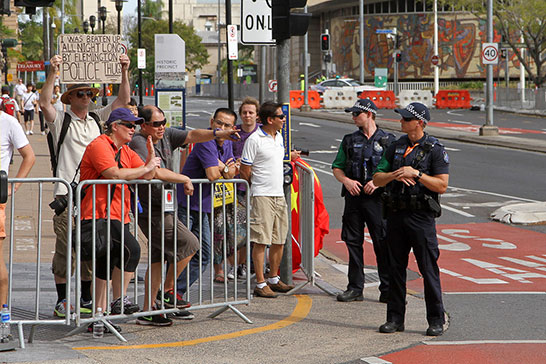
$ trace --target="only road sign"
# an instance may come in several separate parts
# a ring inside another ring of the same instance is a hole
[[[275,44],[275,40],[272,39],[272,17],[271,2],[268,0],[241,0],[241,42],[244,44],[253,44],[258,45],[263,44]]]
[[[498,64],[498,58],[499,54],[498,49],[498,43],[483,43],[482,46],[482,63],[485,64]]]

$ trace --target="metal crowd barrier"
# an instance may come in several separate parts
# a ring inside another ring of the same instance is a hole
[[[296,161],[295,166],[298,170],[299,192],[299,204],[298,208],[300,221],[299,224],[300,227],[298,240],[301,245],[301,259],[300,268],[308,280],[303,282],[290,291],[290,294],[294,294],[308,284],[319,288],[328,294],[333,295],[334,293],[328,289],[326,285],[322,285],[315,277],[316,273],[314,264],[315,254],[315,208],[314,173],[312,169]]]
[[[189,282],[189,263],[186,272],[186,283],[187,287],[185,299],[191,303],[191,310],[211,308],[219,309],[208,317],[214,318],[229,308],[247,323],[253,323],[234,306],[250,303],[250,273],[248,264],[246,283],[243,287],[245,292],[244,296],[238,293],[239,284],[235,278],[232,291],[226,278],[223,286],[223,291],[219,296],[214,294],[214,198],[211,198],[211,211],[210,225],[211,233],[210,282],[204,282],[202,254],[199,255],[199,277],[195,284],[197,288],[197,298],[193,299]],[[80,311],[81,275],[81,221],[79,216],[76,220],[75,240],[76,258],[76,296],[75,323],[77,327],[72,333],[76,333],[86,330],[88,324],[102,320],[105,326],[122,341],[126,341],[120,333],[116,331],[108,320],[124,320],[141,316],[147,316],[172,313],[180,311],[176,308],[165,308],[163,300],[160,307],[155,310],[141,311],[130,315],[124,314],[124,304],[119,315],[107,315],[100,319],[96,314],[96,280],[95,276],[96,264],[95,234],[96,224],[92,224],[93,234],[92,248],[93,274],[92,288],[93,306],[91,317],[82,317]],[[226,197],[226,184],[233,184],[232,194],[234,202],[234,236],[237,237],[237,185],[241,183],[248,187],[248,182],[239,179],[212,181],[205,180],[191,180],[194,187],[194,195],[199,195],[199,248],[203,251],[202,219],[203,215],[202,195],[205,188],[211,188],[211,195],[221,199],[222,203],[224,237],[223,248],[224,273],[227,273]],[[155,184],[161,184],[161,196],[165,195],[165,183],[159,180],[135,180],[131,181],[121,180],[87,180],[79,183],[75,193],[76,197],[75,201],[76,211],[81,211],[81,191],[87,186],[86,194],[93,193],[93,203],[92,210],[95,217],[96,205],[96,185],[107,185],[107,206],[110,205],[111,191],[112,185],[121,186],[121,200],[124,201],[126,193],[124,186],[129,185],[134,187],[134,197],[138,196],[138,188],[148,188],[148,236],[151,236],[151,203],[152,199],[151,186]],[[106,262],[107,262],[106,274],[107,288],[106,294],[107,310],[110,300],[110,246],[111,242],[110,231],[110,210],[108,210]],[[165,199],[161,201],[161,223],[162,227],[161,244],[161,257],[163,262],[165,242]],[[138,199],[134,198],[132,208],[134,215],[134,229],[133,234],[138,241],[138,224],[139,214]],[[247,207],[245,224],[246,234],[245,244],[246,248],[247,262],[250,262],[249,223],[249,210]],[[135,272],[133,302],[138,303],[139,290],[138,285],[138,268]],[[120,262],[124,262],[124,248],[125,237],[122,229],[121,240]],[[162,263],[160,291],[164,293],[165,264]],[[177,236],[176,221],[175,217],[173,238],[174,242],[174,252],[176,252]],[[151,244],[148,243],[148,253],[147,266],[151,268]],[[152,307],[151,287],[148,285],[148,308]],[[120,286],[124,288],[124,265],[121,263],[121,279]],[[178,217],[178,204],[174,203],[172,214]],[[235,249],[234,266],[237,267],[237,249]],[[176,293],[176,269],[174,269],[174,287]],[[125,207],[122,201],[121,210],[121,217],[125,212]],[[187,220],[182,222],[189,227],[189,213],[187,213]],[[151,270],[148,270],[148,281],[151,282]],[[176,253],[172,262],[176,268]],[[246,206],[249,206],[249,197],[246,196]],[[174,184],[173,195],[176,196],[176,188]],[[186,195],[188,208],[190,197]],[[122,301],[124,295],[122,291],[121,297]]]
[[[42,213],[44,195],[43,190],[44,183],[60,183],[66,186],[68,191],[68,206],[72,206],[72,201],[73,197],[69,182],[59,178],[9,178],[8,182],[13,190],[15,183],[29,184],[34,183],[38,183],[37,219],[36,248],[35,281],[35,287],[34,310],[32,319],[19,319],[11,320],[12,326],[17,326],[19,343],[21,348],[25,348],[23,325],[32,325],[28,341],[29,343],[33,342],[36,325],[71,325],[70,316],[67,314],[64,319],[41,319],[39,310],[42,292],[41,293],[42,286],[40,281],[41,267],[40,260],[42,252],[41,249],[43,242],[42,230],[43,211]],[[36,201],[29,201],[28,196],[24,196],[19,192],[12,195],[8,205],[10,214],[9,227],[9,249],[8,272],[8,306],[14,318],[12,303],[13,295],[14,242],[18,233],[15,227],[16,201],[23,201],[26,207]],[[67,307],[70,307],[71,279],[70,281],[71,254],[67,254],[66,258],[67,274],[66,292],[67,302]],[[71,252],[72,214],[72,209],[68,208],[67,234],[68,244],[67,252]],[[46,203],[46,207],[49,212],[49,208]]]

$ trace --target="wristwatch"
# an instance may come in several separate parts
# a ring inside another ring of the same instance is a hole
[[[420,169],[417,177],[415,177],[415,180],[417,181],[422,177],[423,173]]]
[[[217,137],[217,131],[221,131],[221,129],[217,128],[213,130],[213,135],[216,139]]]
[[[224,173],[228,173],[229,171],[229,167],[226,165],[225,164],[223,171]]]

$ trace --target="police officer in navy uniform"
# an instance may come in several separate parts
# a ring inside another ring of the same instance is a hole
[[[424,290],[428,325],[427,336],[438,336],[442,334],[445,321],[438,264],[439,252],[436,234],[435,219],[441,212],[438,196],[446,191],[449,178],[449,158],[442,144],[435,138],[423,131],[430,118],[430,113],[425,105],[416,102],[410,104],[404,109],[395,109],[401,116],[401,130],[407,134],[401,137],[387,149],[374,174],[373,181],[378,186],[386,186],[383,196],[384,205],[387,215],[387,239],[391,263],[389,294],[387,309],[387,322],[379,327],[381,333],[392,333],[404,330],[406,285],[406,269],[408,265],[409,254],[412,249],[424,282]]]
[[[353,107],[345,109],[346,113],[351,111],[353,120],[358,129],[353,133],[345,135],[340,146],[336,157],[332,165],[333,173],[336,179],[343,184],[342,193],[345,199],[342,228],[342,239],[346,243],[349,255],[348,281],[347,290],[337,296],[337,300],[343,302],[363,300],[364,277],[364,261],[363,257],[364,229],[366,224],[372,240],[377,261],[378,273],[380,280],[380,302],[387,302],[389,279],[388,274],[389,266],[387,246],[385,242],[386,228],[382,212],[381,189],[376,186],[372,180],[372,175],[380,160],[385,148],[395,140],[394,135],[378,128],[375,122],[377,107],[370,99],[359,99]]]

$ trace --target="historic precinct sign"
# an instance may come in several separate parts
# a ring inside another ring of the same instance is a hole
[[[121,65],[119,61],[119,56],[124,53],[124,47],[121,42],[121,35],[95,34],[64,34],[58,36],[58,42],[59,54],[62,58],[62,63],[60,67],[60,79],[61,83],[121,83]]]

